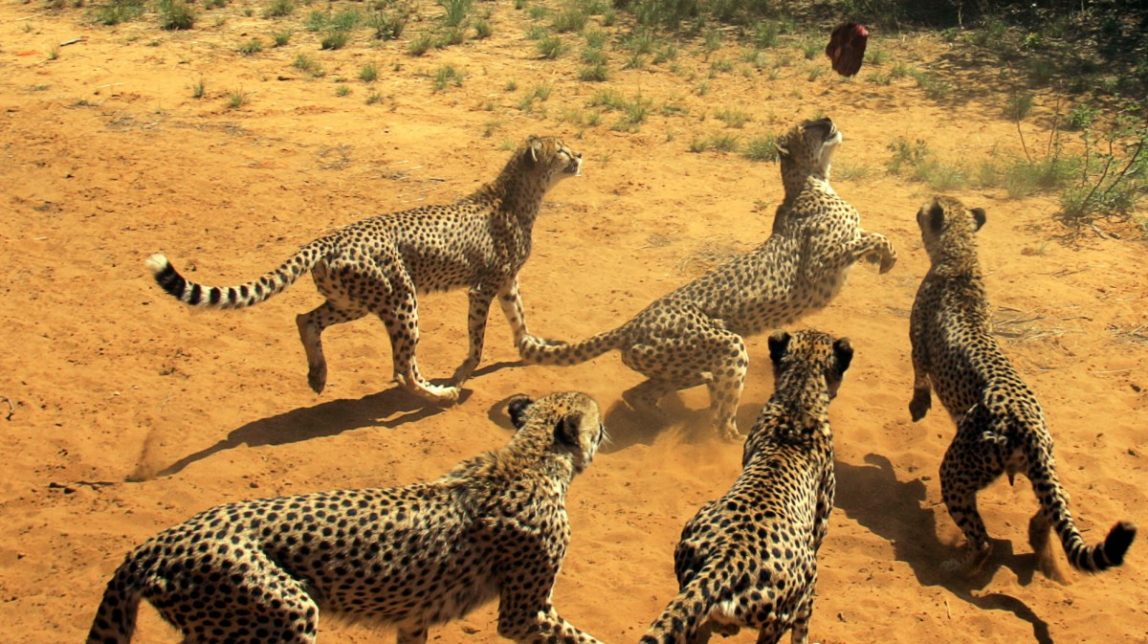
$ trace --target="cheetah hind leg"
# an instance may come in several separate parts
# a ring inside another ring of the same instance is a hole
[[[321,393],[325,387],[327,376],[327,365],[323,351],[321,339],[322,332],[330,326],[355,320],[365,315],[366,311],[351,311],[339,308],[328,301],[311,311],[297,316],[296,321],[300,336],[308,360],[308,383],[315,393]]]
[[[1055,555],[1054,549],[1050,540],[1051,528],[1042,510],[1038,510],[1030,520],[1028,530],[1029,543],[1036,556],[1037,569],[1048,578],[1062,584],[1068,584],[1068,579],[1064,574]]]
[[[426,627],[419,627],[399,626],[397,636],[397,644],[426,644],[428,637],[428,632]]]
[[[433,385],[420,374],[416,359],[416,350],[419,338],[417,303],[413,287],[395,295],[386,308],[377,313],[386,327],[391,341],[394,372],[394,379],[409,391],[435,403],[452,403],[458,400],[460,392],[459,387]]]

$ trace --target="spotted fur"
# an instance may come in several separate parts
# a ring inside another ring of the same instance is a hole
[[[916,217],[932,265],[919,288],[911,314],[911,336],[915,391],[909,407],[914,422],[927,415],[933,388],[957,425],[957,432],[944,457],[940,473],[943,499],[951,516],[967,538],[966,555],[946,565],[951,569],[976,565],[990,554],[990,541],[976,505],[976,493],[1007,472],[1010,482],[1019,471],[1030,479],[1040,507],[1029,523],[1029,538],[1045,573],[1054,578],[1060,577],[1049,549],[1049,531],[1054,528],[1073,568],[1093,573],[1121,564],[1137,530],[1130,522],[1116,523],[1103,543],[1086,546],[1068,508],[1069,498],[1058,479],[1053,456],[1053,441],[1038,401],[1002,351],[991,332],[989,306],[978,259],[975,234],[986,221],[986,212],[979,208],[969,209],[955,199],[939,196],[922,207]]]
[[[807,330],[790,335],[781,331],[768,339],[775,373],[775,393],[763,408],[744,446],[742,473],[722,499],[707,504],[686,524],[675,552],[675,571],[681,589],[642,639],[643,644],[704,642],[711,630],[729,635],[744,627],[759,629],[759,642],[777,642],[785,631],[792,629],[792,642],[802,644],[807,640],[817,574],[817,552],[826,535],[835,494],[834,455],[828,409],[854,353],[847,339],[835,339],[823,333]]]
[[[859,212],[836,193],[829,183],[831,157],[843,137],[830,119],[821,119],[796,126],[779,140],[781,172],[786,195],[775,216],[771,237],[754,251],[741,256],[656,301],[620,327],[574,344],[526,336],[517,346],[526,362],[569,365],[589,360],[609,350],[620,350],[623,363],[649,378],[626,393],[626,399],[635,405],[652,406],[667,393],[704,384],[708,387],[720,435],[731,440],[740,436],[734,418],[744,383],[749,358],[743,338],[782,326],[826,306],[842,288],[848,268],[862,257],[879,261],[882,274],[891,269],[897,258],[886,236],[861,230]]]
[[[297,324],[309,365],[308,382],[317,393],[325,389],[327,368],[320,337],[325,328],[373,314],[382,319],[391,340],[395,380],[428,399],[441,402],[457,401],[460,387],[480,362],[488,311],[496,295],[517,341],[528,334],[516,277],[530,254],[532,228],[545,192],[563,178],[580,174],[582,158],[555,138],[531,137],[514,153],[496,180],[451,205],[436,205],[364,219],[307,244],[281,266],[253,281],[230,287],[211,287],[188,281],[159,253],[147,261],[159,286],[191,307],[242,308],[258,304],[281,292],[309,270],[325,302],[313,311],[297,316]],[[469,288],[469,353],[452,378],[451,386],[433,386],[420,374],[415,355],[419,338],[417,293],[458,289]]]
[[[510,404],[517,432],[506,447],[465,461],[438,480],[396,488],[344,490],[234,503],[210,509],[157,535],[130,553],[109,582],[88,637],[88,644],[122,644],[130,641],[140,600],[146,599],[191,642],[315,642],[320,611],[359,621],[397,626],[399,643],[426,642],[428,627],[458,618],[493,599],[499,598],[498,634],[522,642],[597,642],[564,620],[551,604],[551,593],[571,535],[564,501],[571,479],[591,463],[605,434],[596,403],[586,395],[572,392],[551,395],[532,402],[523,396]]]

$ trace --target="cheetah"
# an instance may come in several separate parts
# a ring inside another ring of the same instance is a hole
[[[569,365],[581,363],[613,349],[620,350],[623,363],[648,378],[622,395],[631,406],[653,408],[666,393],[706,384],[720,435],[732,441],[741,436],[734,420],[749,362],[744,337],[779,327],[826,306],[842,288],[848,269],[861,258],[879,261],[881,274],[893,268],[897,257],[886,236],[862,230],[858,211],[834,191],[829,182],[831,158],[844,137],[829,118],[825,118],[796,125],[779,140],[779,155],[785,198],[776,211],[771,237],[760,246],[659,299],[619,327],[574,344],[526,335],[517,344],[524,362]]]
[[[456,402],[461,387],[480,362],[489,307],[496,296],[518,342],[528,334],[516,276],[530,254],[532,228],[545,193],[563,178],[580,175],[583,158],[556,138],[531,136],[515,151],[497,179],[453,204],[428,206],[364,219],[310,242],[279,267],[253,281],[230,287],[209,287],[186,280],[161,253],[147,260],[156,281],[165,291],[190,306],[228,309],[243,308],[258,304],[287,288],[309,270],[325,303],[295,318],[308,362],[308,384],[317,393],[324,391],[328,369],[320,338],[325,328],[373,314],[382,319],[391,341],[394,379],[412,392],[436,403]],[[419,336],[417,294],[463,288],[469,289],[469,352],[446,386],[430,384],[421,374],[415,357]]]
[[[920,421],[930,409],[932,387],[958,427],[956,434],[944,457],[940,471],[942,496],[950,515],[966,537],[965,555],[944,563],[947,571],[974,570],[990,555],[990,542],[976,504],[976,493],[1006,472],[1011,484],[1019,471],[1029,477],[1040,506],[1029,522],[1029,541],[1037,555],[1041,570],[1052,579],[1063,580],[1050,550],[1050,530],[1055,529],[1073,568],[1095,573],[1120,564],[1137,531],[1130,522],[1116,523],[1102,544],[1086,546],[1068,508],[1069,497],[1057,477],[1053,454],[1053,440],[1034,392],[1022,380],[991,334],[989,306],[977,255],[976,232],[986,223],[986,212],[980,208],[967,208],[955,198],[937,197],[920,208],[916,219],[932,265],[919,287],[911,313],[910,330],[914,376],[913,395],[909,408],[913,421]]]
[[[563,619],[551,604],[551,593],[571,535],[564,499],[572,479],[591,463],[605,435],[597,404],[583,393],[551,394],[535,401],[519,395],[510,402],[509,411],[517,432],[505,447],[465,461],[438,480],[395,488],[355,489],[233,503],[210,509],[156,535],[130,553],[109,582],[87,640],[89,644],[130,642],[140,599],[145,598],[191,642],[316,642],[320,609],[355,621],[397,626],[399,643],[426,642],[429,627],[458,618],[494,598],[499,598],[498,634],[520,642],[598,642]]]
[[[743,454],[743,471],[730,490],[718,501],[707,503],[685,526],[673,557],[680,590],[641,641],[646,644],[706,641],[711,631],[734,635],[742,626],[759,629],[759,642],[776,642],[791,628],[794,644],[806,643],[817,575],[816,554],[827,533],[835,492],[834,455],[828,408],[854,355],[849,341],[807,329],[793,334],[777,332],[768,339],[775,375],[775,392],[760,414],[745,443]]]

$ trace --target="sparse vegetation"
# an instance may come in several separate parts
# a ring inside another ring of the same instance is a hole
[[[295,8],[294,0],[272,0],[265,8],[263,14],[265,18],[272,18],[285,17],[290,15],[294,12]]]
[[[540,57],[544,59],[555,59],[559,57],[565,49],[564,44],[559,37],[549,35],[538,41],[537,47]]]
[[[254,38],[238,46],[238,52],[243,55],[248,56],[253,55],[262,51],[264,46],[259,38]]]
[[[460,87],[463,82],[463,75],[451,65],[444,65],[437,70],[434,77],[434,88],[436,92],[443,91],[450,86]]]
[[[753,138],[748,141],[743,152],[744,156],[748,159],[755,161],[778,161],[778,150],[776,142],[776,137],[772,135],[767,135]]]
[[[378,77],[378,70],[376,64],[371,61],[360,68],[359,77],[360,80],[366,83],[372,83],[376,81]]]
[[[193,9],[183,0],[157,0],[156,5],[161,28],[168,30],[184,30],[191,29],[194,25],[196,16]]]
[[[293,34],[289,29],[284,31],[276,32],[272,34],[273,42],[273,47],[282,47],[288,45]]]
[[[236,90],[232,90],[228,95],[228,107],[231,109],[237,109],[247,104],[249,100],[247,92],[241,88]]]

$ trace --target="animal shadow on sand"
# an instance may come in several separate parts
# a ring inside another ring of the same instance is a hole
[[[279,445],[339,434],[343,432],[368,427],[380,427],[392,429],[430,417],[444,411],[447,407],[430,402],[399,387],[392,387],[386,390],[357,399],[341,399],[324,402],[310,407],[300,408],[245,424],[229,433],[227,437],[154,472],[149,471],[146,445],[145,455],[136,471],[128,477],[129,482],[174,475],[193,463],[210,457],[222,451],[243,445],[252,446]],[[490,364],[475,371],[472,379],[518,363],[499,362]],[[470,390],[464,389],[461,393],[458,404],[462,404],[470,395]]]
[[[926,499],[925,484],[919,479],[898,482],[892,463],[884,456],[869,453],[864,460],[867,465],[855,465],[838,460],[835,464],[837,481],[836,506],[848,516],[893,545],[895,559],[909,563],[921,586],[942,586],[964,601],[981,609],[1011,612],[1018,618],[1031,624],[1035,640],[1043,644],[1052,642],[1048,626],[1031,608],[1018,598],[1002,593],[972,594],[987,585],[996,571],[1003,566],[1013,570],[1022,586],[1030,584],[1037,566],[1036,554],[1014,554],[1011,541],[992,539],[992,556],[973,575],[963,576],[959,573],[945,573],[941,563],[958,555],[956,550],[940,543],[936,535],[933,509],[924,506]]]
[[[668,432],[679,432],[684,443],[695,443],[711,440],[720,440],[714,419],[714,413],[710,408],[689,409],[677,394],[669,394],[664,397],[656,409],[634,408],[623,400],[618,400],[606,410],[603,421],[611,441],[600,448],[603,453],[616,452],[637,444],[650,445],[662,434]],[[750,403],[741,406],[736,415],[738,426],[743,435],[747,434],[762,406]]]

